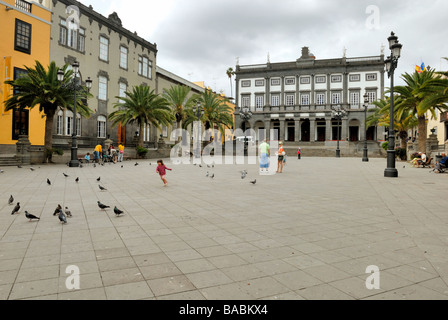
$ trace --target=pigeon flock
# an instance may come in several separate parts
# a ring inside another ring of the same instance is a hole
[[[63,208],[59,203],[53,212],[53,216],[58,217],[60,223],[64,225],[68,223],[68,218],[74,217],[68,207]],[[8,205],[11,206],[16,203],[10,215],[15,215],[20,213],[21,206],[20,202],[16,202],[14,196],[11,194],[8,200]],[[211,165],[206,165],[209,171],[206,171],[206,177],[211,179],[215,179],[215,173],[209,170],[215,168],[215,164]],[[40,221],[41,218],[32,214],[25,210],[25,216],[30,222],[35,221]],[[101,211],[105,211],[111,208],[111,206],[104,204],[97,200],[97,205]],[[120,210],[116,205],[113,209],[114,214],[118,217],[124,214],[124,211]],[[240,171],[242,181],[248,176],[248,170]],[[101,192],[109,191],[105,187],[100,184],[98,186]],[[52,186],[51,180],[47,177],[46,182],[48,186]],[[255,185],[257,184],[257,180],[255,179],[251,181],[250,180],[250,184]],[[203,169],[203,164],[195,164],[193,165]],[[101,183],[101,176],[96,179],[96,183]],[[74,181],[78,184],[81,178],[77,177]],[[64,178],[69,178],[70,176],[63,172]],[[140,165],[137,161],[134,165],[135,167]],[[37,169],[30,167],[31,172]],[[4,173],[4,171],[0,169],[0,174]],[[94,162],[93,167],[96,168],[96,164]],[[23,168],[19,164],[18,168]],[[150,167],[153,163],[149,163]],[[121,169],[125,166],[121,165]]]

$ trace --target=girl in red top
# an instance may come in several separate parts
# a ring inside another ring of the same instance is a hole
[[[158,172],[160,176],[162,181],[163,181],[165,188],[168,184],[168,183],[166,179],[166,170],[168,170],[172,171],[172,169],[166,167],[163,162],[164,161],[161,160],[157,161],[158,166],[156,170],[157,174]]]

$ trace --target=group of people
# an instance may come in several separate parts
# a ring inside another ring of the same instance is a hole
[[[445,153],[441,153],[441,159],[438,161],[436,163],[433,171],[438,171],[436,172],[442,173],[447,168],[447,164],[448,158]],[[419,166],[427,163],[428,162],[428,158],[426,154],[422,152],[419,152],[418,157],[415,158],[410,161],[412,167],[419,167]]]
[[[115,163],[119,162],[123,162],[124,152],[125,146],[121,143],[120,143],[117,150],[113,144],[110,145],[108,149],[107,154],[106,156],[112,161]],[[93,155],[94,159],[92,160],[96,163],[98,163],[104,158],[105,154],[103,152],[103,148],[101,144],[98,144],[94,149]],[[91,157],[90,153],[86,153],[85,159],[86,163],[90,163],[91,159]]]
[[[271,154],[270,151],[270,146],[265,139],[259,146],[260,164],[260,169],[262,173],[264,172],[268,173],[270,165],[269,160]],[[277,169],[276,173],[282,173],[283,169],[287,162],[287,156],[285,151],[283,142],[279,142],[279,149],[276,153],[277,161]],[[301,160],[301,149],[299,146],[298,153],[298,159]]]

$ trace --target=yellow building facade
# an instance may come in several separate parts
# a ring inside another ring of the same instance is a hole
[[[33,68],[38,60],[46,67],[50,64],[50,53],[51,10],[38,2],[18,0],[0,0],[0,113],[0,147],[14,146],[18,140],[18,136],[23,134],[28,135],[31,145],[44,145],[45,125],[45,119],[36,107],[32,110],[21,111],[17,110],[5,111],[4,103],[13,92],[12,87],[4,83],[8,80],[13,80],[27,73],[25,66]]]

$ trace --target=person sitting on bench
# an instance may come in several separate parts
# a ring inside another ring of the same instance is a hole
[[[435,168],[434,171],[436,171],[436,169],[439,173],[443,173],[447,166],[448,157],[447,157],[445,153],[442,153],[442,159],[438,162],[435,164]]]
[[[421,165],[425,166],[423,165],[425,165],[427,161],[427,157],[425,153],[420,152],[420,154],[419,152],[420,158],[417,163],[418,163],[418,168]]]

